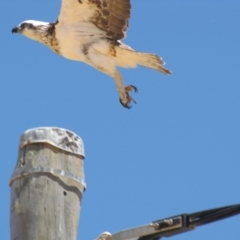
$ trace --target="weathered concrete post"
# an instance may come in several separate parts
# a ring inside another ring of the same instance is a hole
[[[85,186],[83,165],[84,151],[82,139],[74,133],[64,129],[52,127],[43,127],[28,130],[22,136],[20,140],[20,149],[16,167],[10,179],[11,193],[11,240],[76,240],[77,236],[78,222],[82,196]]]

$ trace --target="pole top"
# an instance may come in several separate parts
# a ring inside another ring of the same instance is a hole
[[[82,139],[77,135],[71,131],[70,131],[66,129],[55,127],[36,127],[38,128],[33,128],[28,130],[23,133],[20,139],[19,149],[20,148],[22,148],[27,145],[37,143],[46,143],[54,146],[55,147],[71,153],[85,157],[84,151],[84,147]]]

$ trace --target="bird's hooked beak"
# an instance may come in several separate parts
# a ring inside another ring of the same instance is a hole
[[[19,28],[18,27],[14,27],[12,30],[12,33],[19,33]]]

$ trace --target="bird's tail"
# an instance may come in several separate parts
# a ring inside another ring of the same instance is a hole
[[[171,71],[168,69],[164,67],[165,63],[162,59],[162,58],[154,54],[147,53],[143,53],[135,52],[137,60],[137,63],[142,66],[154,69],[161,72],[166,75],[171,74]]]
[[[125,45],[122,45],[117,48],[116,54],[117,58],[115,58],[116,60],[117,65],[121,67],[128,67],[132,68],[138,66],[136,65],[140,65],[149,68],[154,69],[163,73],[164,74],[171,74],[170,70],[164,67],[165,63],[163,62],[162,58],[154,54],[148,53],[137,52]]]

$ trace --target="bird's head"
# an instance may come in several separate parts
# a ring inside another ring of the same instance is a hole
[[[40,41],[39,40],[39,39],[46,31],[49,25],[49,23],[45,22],[30,20],[28,20],[21,23],[17,26],[12,29],[12,33],[19,33],[25,36],[34,40]]]

